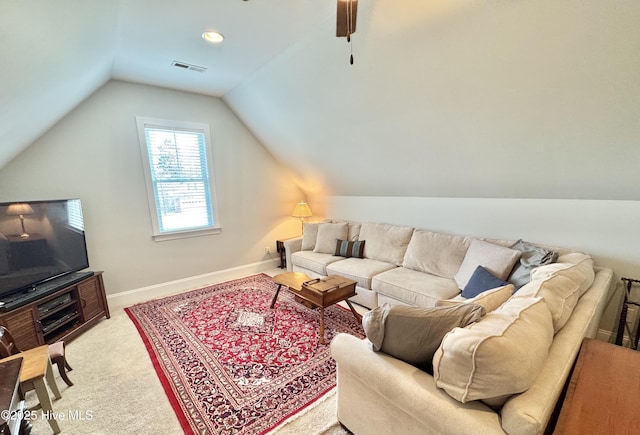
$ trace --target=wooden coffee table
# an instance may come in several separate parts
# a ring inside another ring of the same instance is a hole
[[[357,313],[352,304],[348,299],[356,295],[355,289],[355,285],[347,286],[334,289],[327,291],[318,291],[302,285],[312,279],[304,273],[295,272],[287,272],[273,276],[273,280],[278,286],[271,302],[270,308],[274,308],[275,303],[279,294],[280,290],[283,286],[288,290],[295,295],[297,300],[309,303],[304,305],[314,308],[320,308],[320,326],[319,324],[320,343],[325,345],[324,330],[324,309],[341,301],[345,301],[358,322],[361,323],[362,319],[361,315]],[[333,278],[341,278],[346,282],[351,280],[334,275]]]

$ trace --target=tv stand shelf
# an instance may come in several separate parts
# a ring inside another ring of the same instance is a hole
[[[97,323],[103,317],[110,318],[102,276],[102,272],[94,272],[85,277],[10,311],[0,314],[0,323],[10,330],[20,351],[62,340],[69,341]]]

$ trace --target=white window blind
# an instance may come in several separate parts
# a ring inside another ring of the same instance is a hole
[[[77,199],[73,200],[69,200],[67,203],[67,208],[68,222],[69,226],[79,231],[84,231],[83,217],[81,205],[81,201]]]
[[[186,123],[138,118],[138,126],[144,143],[143,154],[152,219],[155,236],[207,230],[218,228],[211,185],[208,150],[208,125]]]

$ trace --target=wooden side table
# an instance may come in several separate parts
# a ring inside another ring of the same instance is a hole
[[[568,387],[554,434],[625,434],[638,433],[640,426],[640,413],[638,409],[638,397],[640,397],[640,352],[585,337],[582,344]]]
[[[53,411],[50,397],[45,382],[45,378],[56,399],[60,399],[61,395],[56,383],[49,355],[48,345],[44,345],[15,354],[1,360],[0,363],[9,361],[19,358],[23,358],[23,364],[20,376],[20,383],[24,392],[35,389],[39,401],[43,412],[47,417],[54,434],[60,433],[60,429],[58,423],[55,419],[55,414]]]
[[[286,241],[295,238],[299,237],[301,236],[296,236],[298,237],[284,238],[276,240],[276,250],[277,252],[280,256],[280,264],[279,268],[284,269],[286,269],[286,252],[284,244]]]

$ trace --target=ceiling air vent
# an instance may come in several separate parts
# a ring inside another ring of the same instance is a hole
[[[186,63],[177,61],[173,61],[171,65],[181,69],[189,70],[202,73],[202,72],[206,72],[207,68]]]

